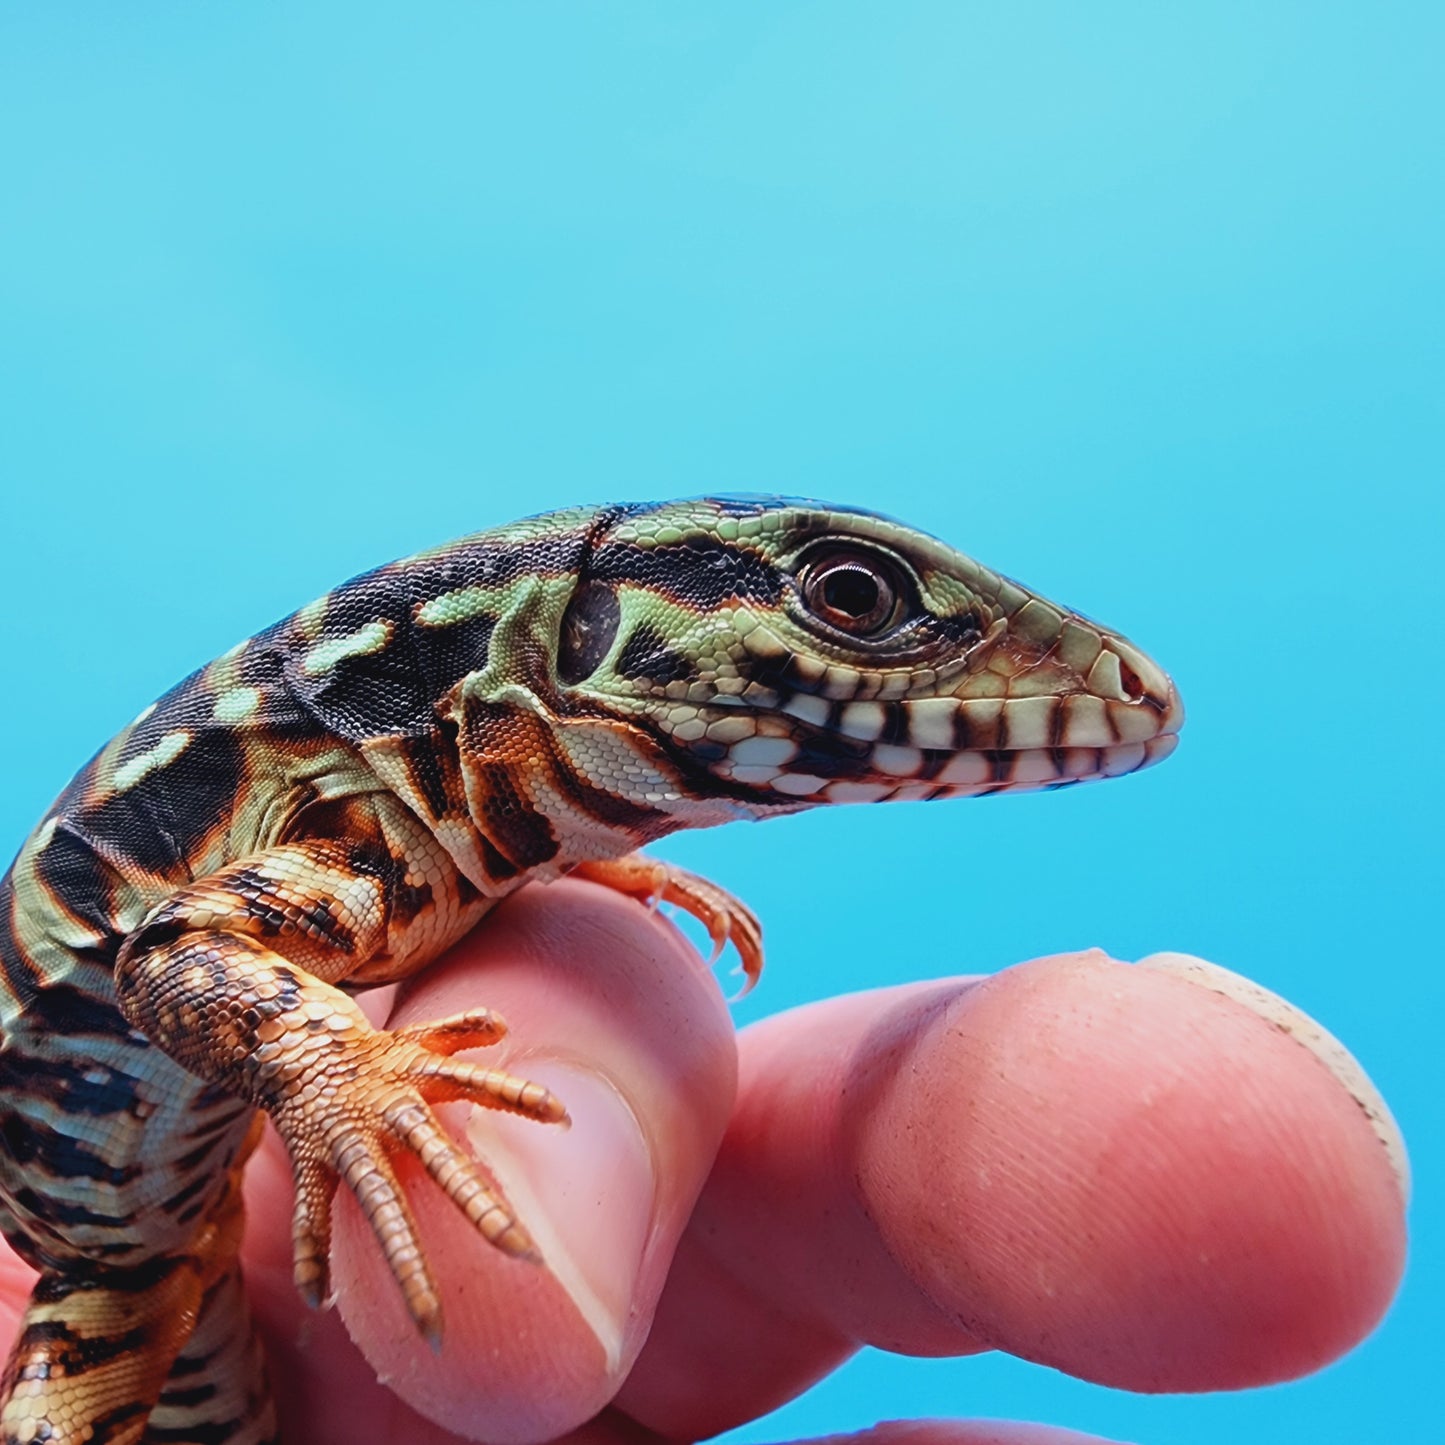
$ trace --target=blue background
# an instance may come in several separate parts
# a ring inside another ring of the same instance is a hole
[[[181,674],[349,574],[426,544],[554,505],[725,489],[782,490],[883,508],[1126,630],[1175,672],[1192,712],[1183,748],[1166,767],[1109,787],[970,805],[848,810],[678,840],[667,850],[749,897],[768,922],[773,967],[743,1017],[834,991],[1097,943],[1126,958],[1167,946],[1208,954],[1287,994],[1340,1033],[1390,1096],[1413,1144],[1417,1191],[1412,1278],[1385,1328],[1341,1365],[1290,1387],[1212,1398],[1129,1398],[1004,1359],[917,1363],[870,1355],[743,1439],[785,1438],[922,1413],[1028,1416],[1156,1443],[1424,1437],[1439,1423],[1416,1370],[1437,1371],[1441,1279],[1438,917],[1442,618],[1442,6],[1427,4],[831,4],[420,6],[6,6],[0,16],[0,473],[3,490],[3,827],[8,851],[92,749]]]

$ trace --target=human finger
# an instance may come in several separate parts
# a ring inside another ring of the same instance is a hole
[[[1096,952],[1037,961],[983,981],[952,981],[837,999],[767,1020],[744,1034],[739,1102],[714,1172],[679,1252],[652,1341],[619,1398],[619,1406],[651,1428],[673,1437],[708,1435],[775,1408],[866,1343],[905,1353],[940,1356],[997,1347],[1100,1383],[1147,1391],[1238,1387],[1302,1374],[1347,1349],[1376,1323],[1397,1285],[1404,1253],[1402,1150],[1392,1148],[1387,1112],[1319,1039],[1286,1030],[1257,997],[1209,987],[1171,967],[1125,967]]]
[[[863,1431],[818,1438],[800,1445],[1110,1445],[1103,1438],[1044,1425],[1002,1421],[928,1420],[888,1420]]]
[[[498,1442],[549,1439],[588,1419],[610,1399],[640,1348],[675,1245],[713,1158],[734,1096],[735,1056],[730,1019],[716,985],[676,929],[635,903],[592,885],[566,882],[517,894],[402,994],[389,1022],[395,1027],[443,1017],[486,1003],[509,1022],[507,1039],[476,1058],[552,1088],[570,1110],[574,1126],[566,1133],[512,1117],[448,1106],[443,1110],[502,1189],[538,1245],[544,1264],[507,1257],[486,1244],[419,1168],[399,1158],[398,1167],[443,1301],[446,1335],[439,1355],[420,1340],[353,1200],[338,1195],[332,1277],[341,1316],[372,1369],[411,1407],[462,1436]],[[278,1343],[317,1353],[317,1325],[298,1319],[299,1336]],[[319,1346],[343,1382],[356,1377],[343,1352]],[[310,1397],[317,1373],[308,1367],[299,1388]],[[323,1401],[315,1428],[328,1431]]]

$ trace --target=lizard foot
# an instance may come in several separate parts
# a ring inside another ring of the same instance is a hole
[[[269,1113],[290,1153],[297,1188],[293,1227],[295,1281],[304,1298],[318,1305],[329,1292],[328,1263],[333,1197],[341,1182],[355,1195],[419,1330],[435,1345],[440,1339],[442,1307],[393,1165],[394,1157],[412,1154],[484,1238],[508,1255],[536,1255],[532,1241],[493,1182],[441,1126],[430,1106],[458,1100],[560,1124],[568,1119],[562,1104],[541,1085],[452,1056],[459,1050],[496,1043],[506,1032],[501,1018],[483,1009],[393,1031],[375,1029],[350,996],[251,935],[271,929],[300,946],[315,942],[296,922],[333,918],[337,907],[320,900],[309,912],[266,911],[253,897],[241,898],[234,919],[216,911],[227,895],[212,888],[201,904],[184,892],[127,940],[116,962],[117,993],[128,1020],[184,1067]]]
[[[356,1197],[396,1279],[412,1319],[435,1349],[441,1338],[441,1303],[416,1232],[415,1222],[392,1167],[391,1156],[410,1152],[490,1244],[512,1256],[538,1258],[533,1242],[496,1187],[439,1124],[429,1105],[459,1100],[523,1115],[542,1122],[567,1123],[567,1113],[556,1097],[540,1085],[449,1056],[459,1050],[494,1043],[506,1030],[500,1018],[484,1009],[390,1032],[374,1029],[350,1000],[328,992],[324,1017],[290,1028],[263,1039],[256,1060],[275,1080],[265,1103],[291,1155],[297,1187],[293,1228],[295,1284],[309,1303],[320,1306],[328,1293],[332,1200],[342,1181]]]
[[[729,942],[735,946],[746,981],[739,996],[747,994],[759,979],[763,967],[762,930],[756,915],[733,894],[699,875],[637,852],[616,859],[585,861],[575,868],[572,875],[599,883],[654,906],[664,902],[678,906],[702,923],[714,945],[711,962],[715,962]]]

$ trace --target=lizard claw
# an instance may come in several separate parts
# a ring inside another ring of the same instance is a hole
[[[708,966],[715,964],[728,944],[735,946],[746,981],[737,998],[747,994],[757,983],[763,968],[762,928],[755,914],[734,895],[704,877],[635,852],[618,859],[584,861],[575,867],[573,875],[609,886],[654,908],[664,902],[679,906],[702,924],[714,946]]]
[[[387,1032],[372,1029],[357,1010],[350,1027],[298,1037],[287,1063],[287,1088],[270,1112],[293,1160],[296,1186],[293,1239],[295,1285],[310,1305],[321,1306],[328,1296],[332,1205],[337,1186],[344,1183],[357,1199],[419,1331],[436,1349],[442,1333],[441,1302],[418,1236],[415,1220],[391,1163],[398,1154],[411,1153],[485,1239],[507,1255],[537,1260],[537,1248],[498,1188],[439,1124],[431,1105],[461,1100],[551,1123],[567,1123],[566,1110],[550,1090],[507,1073],[449,1057],[452,1052],[497,1040],[505,1027],[489,1010],[474,1010],[449,1019]]]
[[[443,1055],[450,1055],[468,1048],[485,1047],[497,1042],[507,1034],[507,1026],[501,1016],[486,1008],[479,1008],[438,1020],[405,1027],[392,1031],[395,1038],[407,1040],[430,1052]]]

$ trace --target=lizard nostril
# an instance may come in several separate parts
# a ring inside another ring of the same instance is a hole
[[[1127,662],[1120,658],[1119,663],[1120,684],[1126,700],[1132,703],[1136,703],[1142,700],[1146,692],[1145,686],[1139,675]]]

